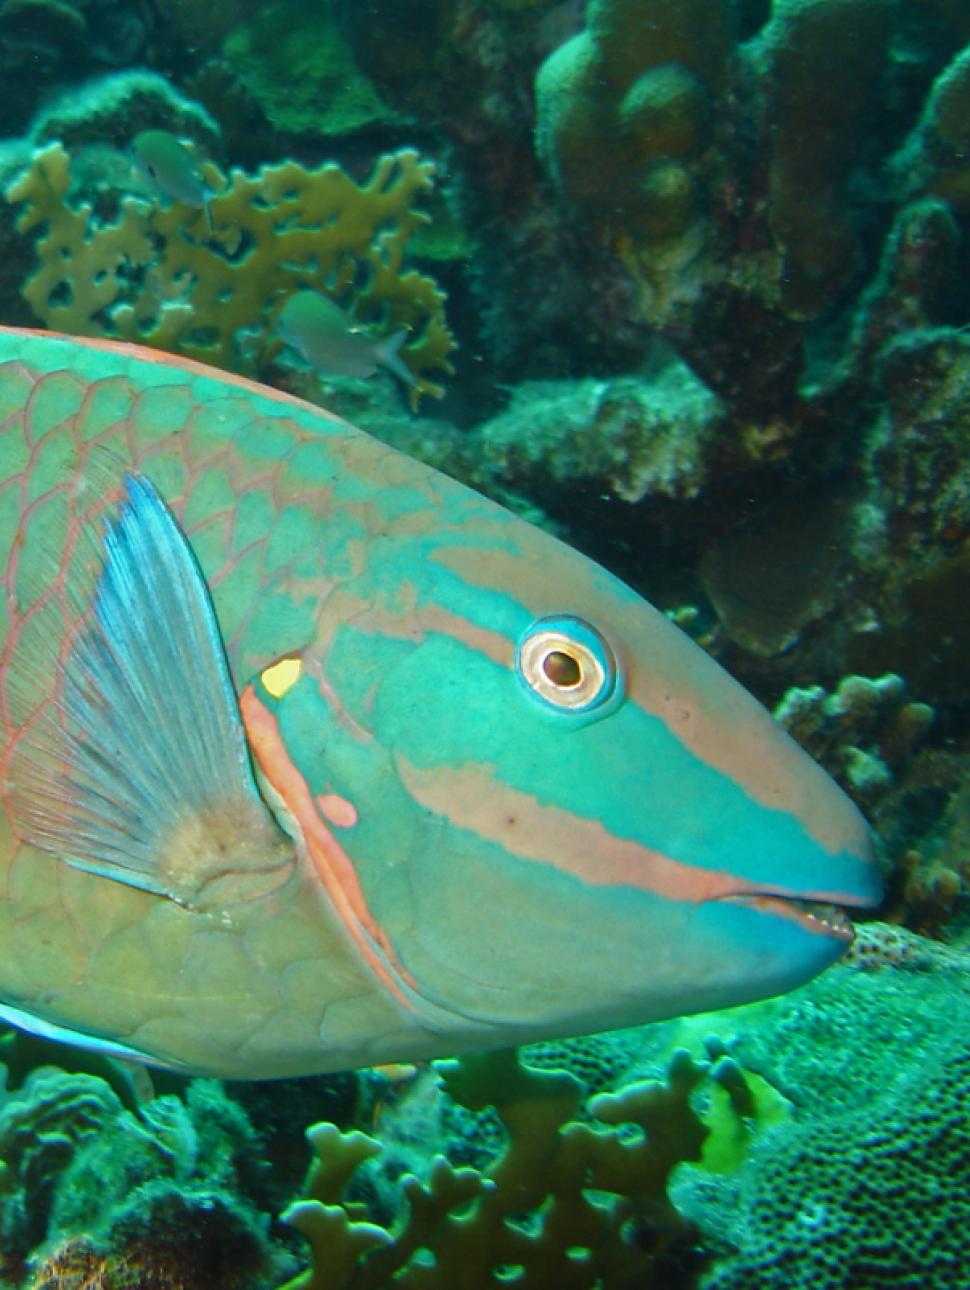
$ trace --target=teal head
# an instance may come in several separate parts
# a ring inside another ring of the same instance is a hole
[[[369,941],[374,965],[390,990],[429,1023],[473,1044],[598,1029],[731,1005],[793,988],[837,959],[852,938],[842,907],[871,905],[881,890],[867,827],[852,803],[748,694],[662,616],[621,583],[580,555],[479,499],[460,520],[443,501],[435,527],[414,522],[408,540],[372,543],[365,568],[321,611],[313,644],[268,668],[244,696],[244,711],[264,722],[263,771],[285,799],[296,782],[310,788],[292,817],[321,802],[354,878],[348,907]],[[298,827],[310,838],[317,824],[303,819]]]

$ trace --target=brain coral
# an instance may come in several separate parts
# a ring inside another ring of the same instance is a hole
[[[970,1074],[970,1004],[967,955],[938,948],[900,931],[899,936],[927,948],[916,957],[837,968],[784,1005],[770,1005],[735,1047],[740,1059],[783,1087],[796,1101],[795,1117],[763,1133],[735,1177],[711,1181],[696,1172],[672,1198],[702,1225],[709,1245],[732,1250],[702,1282],[703,1290],[953,1290],[970,1285]]]
[[[752,1159],[750,1178],[741,1192],[746,1219],[740,1254],[705,1283],[705,1290],[842,1290],[859,1286],[871,1290],[950,1290],[970,1284],[970,1253],[965,1236],[970,1217],[970,1055],[964,1043],[954,1043],[933,1069],[914,1072],[885,1098],[824,1122],[782,1128],[768,1135]]]

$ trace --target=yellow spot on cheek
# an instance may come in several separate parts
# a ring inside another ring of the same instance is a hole
[[[324,817],[335,826],[345,828],[353,827],[358,821],[357,810],[351,802],[335,794],[325,794],[316,796],[316,803]]]
[[[263,686],[273,698],[279,699],[296,683],[302,672],[302,660],[295,658],[285,658],[265,669],[261,674],[260,679]]]

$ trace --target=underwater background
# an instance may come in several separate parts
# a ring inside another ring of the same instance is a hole
[[[880,840],[887,897],[843,961],[790,996],[721,1013],[443,1064],[244,1085],[139,1071],[10,1030],[0,1037],[0,1285],[40,1290],[470,1290],[497,1285],[549,1290],[958,1290],[970,1286],[970,611],[970,3],[966,0],[3,0],[0,4],[0,317],[4,323],[139,341],[246,374],[320,404],[547,528],[629,581],[752,690],[865,811]],[[280,342],[277,308],[310,248],[317,282],[377,338],[403,334],[404,381],[386,350],[370,378],[319,370]]]

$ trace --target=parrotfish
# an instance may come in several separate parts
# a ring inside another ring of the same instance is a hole
[[[289,1076],[425,1057],[618,1027],[765,997],[797,986],[837,959],[852,938],[842,907],[872,905],[881,890],[867,827],[856,808],[750,695],[652,606],[592,561],[490,501],[308,403],[155,350],[0,328],[0,520],[5,592],[0,623],[0,1016],[22,1028],[152,1064],[232,1078]]]
[[[155,129],[139,133],[132,142],[131,151],[135,167],[161,194],[171,199],[204,211],[208,228],[211,233],[212,226],[209,202],[210,192],[197,158],[176,136],[167,131]]]
[[[310,290],[298,290],[286,300],[277,317],[277,328],[284,341],[298,351],[309,364],[322,372],[352,377],[371,377],[382,365],[406,385],[415,386],[414,376],[400,358],[399,352],[409,333],[403,328],[386,337],[375,337],[357,323],[326,295]]]

